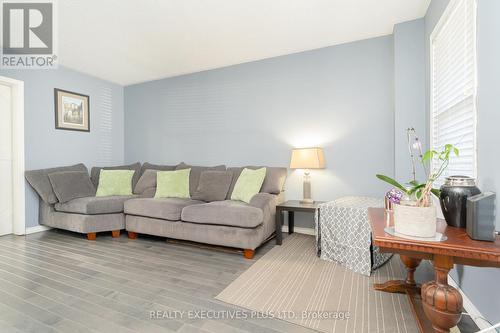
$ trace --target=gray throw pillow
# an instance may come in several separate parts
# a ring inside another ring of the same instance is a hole
[[[154,198],[154,197],[156,193],[156,187],[150,187],[152,188],[148,188],[141,193],[140,196],[142,198]]]
[[[142,194],[146,190],[153,189],[153,193],[156,189],[156,171],[171,171],[176,170],[177,165],[162,165],[154,164],[146,162],[140,167],[139,179],[133,190],[133,194]],[[150,171],[148,175],[146,175],[146,171]]]
[[[231,184],[232,176],[232,172],[228,171],[204,171],[200,173],[199,183],[197,189],[191,197],[195,200],[199,200],[208,202],[217,201],[221,201],[225,200],[228,191]]]
[[[261,191],[262,193],[278,194],[283,191],[284,184],[287,177],[288,172],[287,168],[281,167],[266,167],[266,177],[262,186]]]
[[[84,164],[79,164],[69,166],[52,168],[35,170],[25,171],[25,177],[28,182],[33,188],[44,202],[50,204],[54,204],[58,202],[58,200],[54,192],[48,176],[47,174],[62,171],[80,171],[88,173],[88,171]]]
[[[188,165],[184,163],[180,163],[176,168],[176,170],[186,169],[191,168],[189,182],[190,191],[190,195],[193,196],[194,192],[196,191],[198,186],[201,173],[205,171],[226,171],[226,167],[225,165],[221,165],[210,167],[198,166],[194,166]]]
[[[136,185],[134,189],[134,194],[142,194],[146,189],[151,188],[156,188],[157,184],[157,170],[156,170],[149,169],[144,171]]]
[[[140,176],[142,176],[146,170],[152,169],[150,170],[165,171],[171,171],[176,170],[177,165],[162,165],[154,164],[147,162],[145,162],[141,167],[140,172]]]
[[[87,172],[75,171],[62,171],[48,174],[48,176],[54,192],[59,202],[64,203],[73,200],[73,199],[86,197],[95,196],[96,190],[91,181]]]

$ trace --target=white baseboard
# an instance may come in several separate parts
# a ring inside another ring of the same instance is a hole
[[[315,229],[313,228],[298,227],[294,227],[294,232],[302,234],[311,235],[315,235]],[[283,225],[282,230],[284,232],[288,232],[288,225]]]
[[[465,311],[469,314],[471,318],[475,323],[481,330],[492,327],[491,325],[484,317],[472,302],[462,290],[455,280],[450,276],[448,276],[448,284],[453,287],[457,289],[460,293],[463,299],[463,307]]]
[[[26,235],[35,233],[45,231],[52,229],[53,228],[41,225],[36,226],[27,228],[25,233]]]

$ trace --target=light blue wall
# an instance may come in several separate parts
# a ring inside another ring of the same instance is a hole
[[[75,71],[60,67],[56,70],[0,70],[0,75],[24,81],[25,99],[25,166],[27,170],[74,164],[83,162],[89,167],[96,165],[105,165],[123,162],[123,139],[124,135],[123,126],[124,119],[123,112],[123,87]],[[90,96],[90,133],[55,129],[54,100],[54,87],[88,95]],[[27,183],[26,198],[26,227],[38,226],[38,197]]]
[[[229,166],[255,164],[278,166],[288,166],[292,147],[309,146],[324,146],[327,169],[312,172],[313,197],[318,200],[331,200],[344,195],[381,195],[387,187],[375,178],[376,173],[393,174],[394,155],[393,36],[382,37],[188,75],[125,87],[125,160],[129,162],[138,160],[162,163],[177,163],[181,161],[205,165],[225,163]],[[302,174],[295,170],[286,182],[286,196],[290,199],[300,199],[302,195]],[[312,228],[312,220],[309,216],[297,223]]]
[[[478,5],[477,27],[478,73],[478,102],[477,106],[478,114],[477,120],[478,178],[480,188],[484,191],[493,191],[500,195],[500,157],[499,153],[500,140],[498,134],[500,119],[500,46],[499,40],[500,32],[500,0],[479,0]],[[455,276],[464,291],[485,317],[492,323],[500,322],[500,269],[488,269],[469,267],[459,267]],[[500,214],[497,208],[497,230],[500,230]],[[497,205],[499,201],[497,197]]]
[[[407,181],[412,179],[411,168],[411,161],[409,155],[407,142],[406,129],[412,127],[416,129],[417,133],[425,148],[426,136],[425,107],[426,88],[425,63],[425,19],[419,19],[398,24],[394,28],[394,89],[395,111],[394,119],[395,137],[395,177],[400,181]],[[416,164],[417,178],[422,182],[424,178],[424,173],[418,162]]]
[[[317,200],[330,200],[343,195],[380,195],[387,187],[374,178],[375,173],[396,174],[397,178],[404,177],[408,169],[404,132],[408,126],[424,127],[429,138],[429,36],[450,0],[433,0],[424,19],[395,25],[394,35],[362,41],[126,87],[124,92],[120,86],[67,69],[40,71],[0,71],[1,75],[25,81],[25,122],[26,169],[34,169],[84,162],[87,166],[115,164],[139,160],[151,162],[242,165],[251,164],[288,165],[291,147],[319,145],[325,148],[327,169],[313,172],[313,194]],[[500,0],[478,0],[478,53],[479,79],[478,102],[478,166],[479,182],[482,189],[499,191],[500,181],[497,128],[500,123],[500,64],[499,22]],[[500,321],[500,269],[459,267],[452,274],[475,305],[492,322]],[[55,87],[91,95],[91,133],[54,130],[53,91]],[[26,208],[27,227],[37,225],[37,197],[28,186]],[[286,184],[288,198],[301,198],[301,173],[293,171]],[[311,218],[303,216],[298,224],[311,227]],[[123,101],[124,97],[126,113],[124,125]],[[125,125],[125,151],[123,141]]]
[[[500,193],[500,163],[498,129],[500,122],[500,45],[499,41],[500,31],[500,0],[478,0],[477,31],[478,70],[477,139],[477,151],[478,181],[480,188],[484,191],[492,191]],[[459,283],[463,291],[485,317],[492,323],[500,322],[500,269],[490,268],[481,268],[466,266],[459,266],[450,274]],[[426,16],[426,31],[427,41],[433,28],[441,16],[448,2],[444,0],[439,1],[433,0]],[[500,214],[497,212],[497,225],[500,225]],[[430,59],[427,55],[427,64]],[[426,86],[429,87],[429,79]]]
[[[491,191],[500,192],[500,155],[498,154],[500,143],[498,132],[500,121],[500,27],[500,1],[494,0],[479,0],[478,7],[477,45],[478,53],[478,105],[477,134],[478,156],[478,172],[479,184],[484,191]],[[500,213],[496,216],[497,230],[500,230]],[[500,305],[498,310],[500,322]]]

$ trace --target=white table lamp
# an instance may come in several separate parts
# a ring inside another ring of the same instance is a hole
[[[315,201],[311,197],[311,186],[309,169],[321,169],[325,168],[325,164],[323,150],[322,148],[298,148],[292,150],[290,166],[291,169],[304,169],[303,192],[303,200],[301,200],[301,203],[311,204]]]

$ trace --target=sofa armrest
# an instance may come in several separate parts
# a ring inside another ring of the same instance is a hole
[[[278,202],[280,196],[267,193],[259,193],[254,195],[250,201],[249,205],[254,207],[259,208],[263,211],[263,217],[264,237],[262,241],[266,240],[275,230],[275,224],[276,206]]]
[[[258,193],[252,197],[249,203],[249,205],[257,208],[264,209],[270,205],[275,207],[276,205],[276,195],[271,194],[267,193]]]

